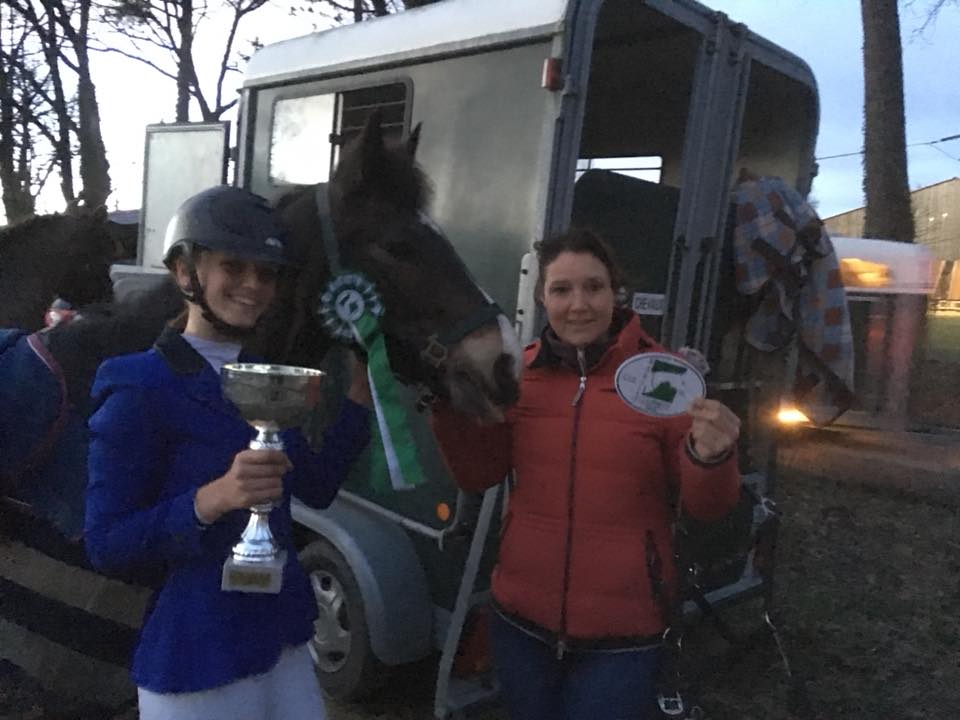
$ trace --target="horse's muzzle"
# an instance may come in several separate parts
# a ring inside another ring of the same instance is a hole
[[[476,367],[463,363],[458,363],[449,369],[446,376],[451,404],[459,412],[492,422],[499,422],[503,420],[503,411],[517,401],[519,394],[519,387],[514,370],[515,358],[508,354],[502,353],[497,355],[492,365],[488,365],[485,372],[479,371]]]

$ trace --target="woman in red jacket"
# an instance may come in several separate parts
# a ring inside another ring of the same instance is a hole
[[[660,657],[660,640],[677,585],[670,534],[678,499],[685,512],[702,520],[719,519],[732,509],[738,497],[739,476],[734,455],[740,421],[727,407],[715,400],[696,398],[685,414],[662,417],[638,413],[615,388],[616,370],[626,361],[642,353],[664,351],[642,329],[637,315],[615,306],[620,275],[608,246],[592,232],[577,229],[539,244],[539,296],[549,321],[540,340],[526,348],[520,398],[501,423],[481,426],[439,405],[432,425],[454,477],[465,490],[480,490],[493,486],[513,470],[514,479],[492,582],[495,610],[491,632],[496,667],[507,709],[514,720],[643,719],[652,709]]]

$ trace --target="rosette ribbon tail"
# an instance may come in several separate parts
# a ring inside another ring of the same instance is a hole
[[[373,284],[360,273],[348,272],[335,276],[321,297],[318,312],[327,331],[333,337],[345,341],[356,341],[367,354],[368,378],[377,422],[372,431],[376,445],[382,446],[383,454],[373,451],[370,475],[375,490],[382,491],[387,489],[385,478],[389,477],[392,488],[396,490],[411,488],[423,482],[425,477],[419,463],[414,442],[406,420],[406,413],[397,396],[396,382],[391,371],[379,319],[383,312],[383,307]]]
[[[367,353],[367,370],[377,423],[376,429],[383,447],[383,454],[371,469],[371,475],[378,490],[383,489],[381,480],[388,474],[393,490],[409,489],[424,482],[424,475],[419,463],[413,438],[405,418],[406,412],[397,397],[396,383],[390,368],[384,340],[377,319],[366,312],[352,325],[357,341]],[[380,465],[386,461],[386,474]]]

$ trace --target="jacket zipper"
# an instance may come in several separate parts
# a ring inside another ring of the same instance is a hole
[[[561,604],[560,630],[557,637],[556,648],[556,658],[562,661],[567,649],[566,618],[568,596],[570,580],[570,568],[572,553],[572,534],[574,517],[575,477],[578,431],[583,398],[587,377],[584,350],[578,347],[577,358],[580,371],[579,385],[571,404],[574,408],[571,449],[568,480],[568,517],[562,597]]]

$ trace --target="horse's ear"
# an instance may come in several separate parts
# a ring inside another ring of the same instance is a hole
[[[411,158],[415,157],[419,143],[422,125],[422,123],[417,123],[409,135],[406,142],[406,147],[408,154]]]

